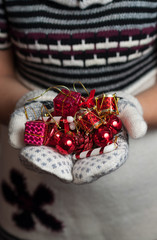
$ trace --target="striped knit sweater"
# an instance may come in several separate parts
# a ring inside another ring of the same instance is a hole
[[[26,83],[41,87],[47,87],[60,84],[72,88],[74,81],[82,81],[88,90],[96,88],[97,94],[111,90],[115,90],[124,89],[135,84],[156,68],[157,63],[156,44],[157,36],[156,32],[157,28],[157,1],[153,0],[72,0],[0,0],[0,49],[5,49],[12,45],[15,52],[17,70],[21,79]],[[79,84],[77,90],[83,91]]]

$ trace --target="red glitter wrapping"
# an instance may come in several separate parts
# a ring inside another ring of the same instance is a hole
[[[94,89],[90,91],[90,93],[89,97],[85,98],[82,97],[82,103],[81,101],[80,107],[85,108],[93,108],[95,105],[95,101],[94,97],[95,93],[95,89]]]
[[[26,122],[25,127],[24,141],[26,144],[33,145],[44,145],[45,141],[47,136],[48,126],[46,123],[40,120],[36,120],[38,121],[30,121]]]
[[[116,96],[109,94],[103,94],[99,96],[100,97],[95,98],[96,102],[96,108],[99,114],[99,115],[103,115],[104,113],[113,114],[118,114],[117,100]]]
[[[78,124],[81,129],[85,129],[83,130],[87,133],[91,132],[95,127],[97,129],[102,123],[101,119],[96,114],[94,110],[93,111],[89,109],[85,109],[87,110],[82,110],[77,116]]]
[[[74,116],[78,109],[80,101],[81,101],[81,94],[77,92],[70,91],[66,89],[63,89],[62,92],[61,92],[55,97],[53,101],[54,103],[54,112],[55,116],[60,116],[65,117],[70,116]]]

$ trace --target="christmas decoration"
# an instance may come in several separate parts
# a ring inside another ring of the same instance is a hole
[[[65,117],[70,116],[74,116],[75,114],[78,109],[81,98],[81,94],[76,92],[71,91],[66,89],[64,89],[54,98],[53,103],[54,101],[54,115],[57,116],[61,116]]]
[[[111,130],[105,126],[102,126],[96,130],[94,134],[94,138],[93,136],[94,141],[97,146],[104,147],[113,139],[113,135]]]
[[[30,121],[26,122],[25,128],[24,141],[26,144],[35,145],[43,145],[46,140],[48,128],[48,125],[44,122],[39,120],[37,121]]]
[[[80,110],[78,114],[76,115],[77,123],[80,128],[85,129],[83,130],[87,133],[90,132],[95,128],[97,129],[102,123],[101,119],[96,114],[96,112],[91,109],[87,109],[89,108],[81,110]]]
[[[108,118],[108,120],[107,127],[114,133],[112,134],[116,134],[121,130],[122,126],[122,123],[120,119],[119,117],[118,119],[118,117],[114,115],[110,115]]]
[[[54,148],[63,155],[72,154],[74,161],[79,159],[106,153],[112,151],[118,147],[116,140],[117,138],[117,134],[121,131],[122,125],[120,118],[118,118],[118,108],[117,104],[118,100],[116,94],[103,94],[100,96],[95,97],[95,89],[91,90],[89,94],[86,98],[76,91],[71,91],[66,88],[61,90],[58,95],[54,98],[54,110],[50,113],[47,109],[47,114],[40,119],[33,121],[27,121],[25,127],[25,133],[24,140],[26,144],[33,145],[46,145]]]
[[[116,149],[117,148],[117,144],[116,143],[112,143],[104,147],[94,148],[91,149],[91,150],[80,152],[82,153],[77,153],[73,155],[73,160],[76,160],[85,158],[95,156],[102,154],[104,154],[112,151]]]
[[[56,147],[60,153],[65,154],[63,155],[70,154],[74,151],[75,147],[75,139],[71,136],[73,135],[65,134],[60,138],[60,139],[57,145],[56,146]]]
[[[75,152],[78,153],[82,152],[83,151],[91,150],[93,146],[93,138],[92,134],[85,135],[87,134],[81,134],[79,131],[75,136]]]
[[[96,108],[99,115],[102,115],[106,113],[110,114],[115,113],[113,114],[118,114],[117,98],[115,94],[111,95],[112,94],[104,94],[100,95],[101,96],[95,98]]]

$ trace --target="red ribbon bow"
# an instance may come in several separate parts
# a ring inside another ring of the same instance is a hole
[[[94,89],[90,91],[90,93],[89,97],[85,98],[84,99],[82,103],[81,102],[80,107],[89,108],[96,106],[95,105],[95,101],[93,101],[94,95],[95,97],[95,91],[97,90]]]

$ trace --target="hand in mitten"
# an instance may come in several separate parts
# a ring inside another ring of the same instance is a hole
[[[76,162],[73,168],[74,183],[79,184],[91,182],[99,178],[104,175],[108,174],[117,169],[125,162],[128,156],[128,133],[133,139],[137,139],[144,136],[147,130],[147,125],[142,116],[143,114],[142,108],[140,104],[136,98],[130,95],[123,92],[117,92],[116,94],[119,98],[118,105],[119,113],[119,117],[122,121],[123,125],[122,131],[118,134],[118,138],[117,143],[118,147],[113,151],[103,154],[97,156],[89,157],[85,159],[81,159]]]
[[[100,155],[86,158],[78,160],[73,163],[71,155],[63,155],[57,152],[53,149],[49,147],[45,146],[27,146],[22,148],[20,156],[21,161],[29,168],[33,169],[40,172],[46,172],[55,175],[61,179],[69,182],[73,181],[77,184],[92,182],[100,177],[109,173],[117,169],[124,163],[127,158],[128,152],[128,139],[126,129],[132,138],[137,138],[142,137],[146,132],[147,126],[142,117],[142,109],[137,99],[129,95],[120,92],[117,94],[120,98],[118,104],[120,116],[124,126],[122,131],[119,133],[117,142],[118,146],[114,151],[110,152]],[[39,96],[41,92],[31,92],[18,102],[17,111],[16,109],[11,118],[9,130],[10,136],[10,141],[13,146],[21,148],[24,136],[24,126],[26,121],[25,112],[23,107],[21,107],[25,102],[26,99],[34,97]],[[36,113],[40,119],[41,111],[41,107],[43,102],[50,108],[53,106],[52,101],[54,96],[51,92],[47,92],[45,95],[39,98],[37,102],[30,102],[27,106],[27,113],[29,116],[29,120],[35,119],[34,113],[32,110],[33,108]],[[22,138],[18,137],[22,135]]]
[[[51,148],[46,146],[26,146],[24,142],[25,123],[27,122],[26,113],[29,120],[41,119],[42,108],[43,104],[44,104],[50,112],[53,107],[53,98],[57,95],[53,91],[49,91],[35,101],[28,101],[28,99],[32,99],[43,94],[44,90],[36,90],[28,93],[20,99],[16,106],[16,110],[12,114],[9,125],[9,137],[10,143],[14,148],[21,149],[20,154],[20,159],[22,163],[28,168],[35,171],[42,173],[46,173],[53,174],[62,179],[66,181],[70,181],[71,182],[73,178],[72,173],[72,168],[73,164],[70,155],[64,156],[59,153],[55,151]]]

